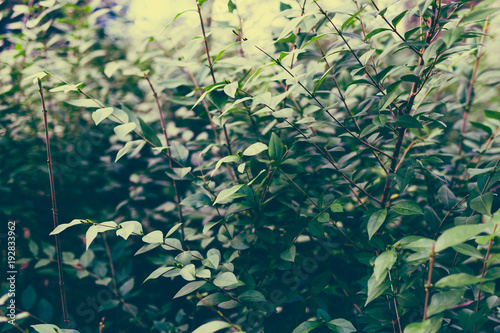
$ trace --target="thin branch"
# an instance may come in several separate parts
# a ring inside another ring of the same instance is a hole
[[[320,11],[330,23],[339,36],[340,36],[344,43],[347,47],[358,63],[363,69],[366,74],[370,79],[375,87],[384,95],[385,95],[385,91],[383,87],[378,83],[368,71],[365,65],[364,66],[360,59],[351,47],[349,43],[347,41],[342,33],[333,22],[328,15],[318,3],[317,0],[313,2],[316,4]],[[399,112],[400,110],[398,106],[393,102],[390,104],[395,107],[398,111]]]
[[[461,155],[463,142],[466,129],[467,120],[470,109],[472,105],[472,94],[478,68],[482,54],[482,47],[484,43],[489,21],[489,16],[485,19],[485,23],[482,32],[483,32],[478,49],[474,66],[471,78],[469,84],[468,92],[467,93],[464,112],[463,117],[463,121],[461,129],[461,139],[460,141],[458,155]]]
[[[481,278],[484,278],[485,275],[487,270],[488,262],[487,263],[489,256],[490,252],[493,242],[493,238],[491,238],[488,245],[487,251],[484,258],[483,263],[483,265],[481,273]],[[478,312],[480,300],[481,300],[482,292],[481,288],[479,288],[476,304],[475,312]],[[492,234],[495,235],[496,233],[497,228],[498,224],[495,224]],[[474,324],[474,333],[476,332],[476,324]],[[482,286],[483,282],[484,281],[481,281],[480,286]]]
[[[392,23],[387,20],[385,16],[386,15],[381,14],[379,9],[375,2],[372,0],[371,1],[371,2],[377,11],[379,11],[379,14],[387,24],[390,28],[403,42],[407,42],[407,41],[404,37],[400,35],[396,28],[392,25]],[[410,45],[410,48],[421,58],[422,58],[422,54],[413,46]]]
[[[283,170],[279,169],[288,181],[292,183],[303,195],[307,197],[310,202],[317,208],[315,209],[320,209],[320,208],[314,200],[296,183],[290,178],[288,176]],[[360,249],[359,245],[355,243],[352,239],[339,228],[334,221],[330,219],[330,223],[351,243],[357,248]]]
[[[425,293],[426,291],[424,309],[423,321],[427,320],[427,316],[429,297],[429,289],[431,286],[431,282],[434,263],[434,259],[436,254],[435,251],[435,243],[433,243],[431,252],[429,256],[430,256],[429,263],[429,269],[428,278],[427,282],[425,286]]]
[[[440,229],[444,222],[447,218],[454,210],[457,206],[463,202],[469,195],[468,193],[467,195],[462,198],[448,211],[444,217],[440,222],[440,223],[434,234],[433,239],[436,239],[438,233]]]
[[[47,113],[43,91],[42,83],[40,79],[38,79],[39,92],[41,99],[44,121],[46,142],[47,160],[51,195],[53,223],[54,229],[59,225],[58,218],[58,213],[56,197],[51,154],[49,130],[48,126]],[[59,235],[55,235],[56,254],[59,280],[59,285],[62,309],[63,319],[66,327],[68,330],[70,326],[66,301],[66,296],[64,282],[64,277],[62,267],[62,255]]]
[[[198,1],[196,0],[195,0],[197,8],[197,11],[199,15],[200,23],[203,35],[204,43],[205,50],[210,71],[213,82],[213,85],[217,83],[214,72],[212,61],[210,56],[209,49],[208,41],[206,35],[204,23],[201,11],[201,8]],[[222,124],[224,134],[229,155],[233,155],[228,134],[227,129],[225,124]],[[222,112],[220,109],[219,111],[222,116]]]
[[[348,128],[332,115],[318,99],[299,81],[297,83],[308,93],[310,97],[314,99],[323,110],[341,127],[350,135],[364,145],[386,156],[387,157],[392,159],[392,156],[388,154],[380,149],[373,146],[369,143],[363,140],[352,132]],[[277,59],[276,59],[257,46],[255,47],[258,49],[270,58],[277,64],[287,72],[291,77],[296,77]]]
[[[167,150],[170,149],[169,137],[167,131],[163,115],[158,96],[152,84],[148,75],[144,72],[144,77],[145,77],[153,93],[156,103],[161,123],[162,129],[167,146]],[[177,181],[174,179],[172,179],[176,202],[178,215],[178,219],[181,224],[181,232],[182,242],[184,243],[185,239],[185,235],[184,230],[182,209],[180,204],[182,200],[178,190]],[[173,169],[172,162],[169,158],[169,165],[170,169]]]

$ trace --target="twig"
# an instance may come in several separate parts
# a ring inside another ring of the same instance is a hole
[[[491,238],[488,245],[487,251],[484,258],[483,263],[483,265],[481,273],[481,278],[485,278],[484,277],[486,273],[488,263],[487,263],[493,241],[493,238]],[[479,304],[481,299],[482,294],[482,290],[479,288],[476,305],[475,312],[478,312],[479,308]],[[495,235],[498,224],[495,224],[492,234]],[[476,332],[476,324],[474,324],[474,333]],[[479,285],[482,286],[483,282],[482,280]]]
[[[290,182],[305,196],[306,196],[311,203],[318,209],[320,209],[317,204],[301,187],[290,178],[288,176],[283,170],[279,169],[281,172],[287,179]],[[357,248],[360,249],[359,245],[354,242],[351,238],[340,229],[334,221],[330,219],[330,223],[351,243]]]
[[[169,137],[167,131],[163,115],[158,96],[152,84],[148,75],[144,72],[144,77],[145,77],[153,93],[156,103],[161,123],[162,129],[167,146],[167,150],[170,149]],[[181,223],[181,228],[180,226],[181,231],[182,243],[184,243],[185,239],[185,235],[184,230],[182,209],[180,203],[182,201],[179,192],[176,179],[172,179],[176,202],[178,214],[179,223]],[[169,158],[169,166],[171,170],[173,169],[172,162]]]
[[[350,135],[364,145],[392,159],[392,156],[388,154],[380,149],[373,146],[356,135],[351,131],[327,110],[326,110],[324,105],[299,81],[297,83],[307,92],[310,97],[314,99],[323,110],[341,127]],[[277,59],[276,59],[260,48],[261,47],[256,46],[257,50],[258,49],[271,59],[288,73],[292,77],[296,77]]]
[[[54,230],[59,225],[58,220],[58,212],[56,198],[54,179],[53,173],[52,160],[50,145],[49,128],[48,129],[47,111],[43,91],[42,83],[40,79],[38,79],[38,86],[41,99],[45,130],[46,143],[47,159],[52,205],[52,211]],[[56,254],[59,280],[59,285],[62,309],[64,323],[68,330],[70,326],[66,301],[66,296],[64,282],[64,277],[62,267],[62,255],[59,235],[55,235]]]
[[[402,37],[396,29],[392,24],[392,23],[387,20],[385,16],[385,15],[379,13],[383,19],[388,25],[393,32],[404,42],[408,42],[407,41],[403,36]],[[422,58],[422,54],[413,46],[410,45],[410,48],[421,58]],[[379,8],[373,0],[371,0],[371,2],[375,8],[376,10],[380,12]]]
[[[447,218],[460,203],[470,195],[468,193],[467,195],[460,199],[446,214],[442,220],[441,220],[439,225],[434,234],[433,239],[435,239],[436,238],[439,231],[442,225]]]
[[[209,49],[208,41],[206,35],[204,23],[201,11],[201,8],[198,1],[196,0],[195,0],[197,8],[197,11],[199,15],[200,23],[203,35],[205,51],[206,53],[210,71],[213,82],[213,85],[217,83],[214,72],[212,61],[210,56]],[[227,129],[225,124],[222,124],[224,134],[229,155],[233,155],[228,134]],[[222,115],[222,111],[220,110],[219,109],[220,115]]]
[[[485,40],[486,32],[488,27],[489,19],[489,15],[485,21],[484,26],[482,32],[483,32],[478,49],[474,67],[473,70],[466,98],[465,107],[463,117],[463,121],[461,129],[461,139],[460,141],[458,155],[461,155],[462,151],[462,148],[468,115],[472,104],[472,96],[473,88],[475,81],[479,64],[482,54],[482,47]]]
[[[219,310],[214,308],[212,305],[205,301],[199,292],[197,292],[196,295],[199,300],[200,298],[200,302],[201,302],[210,309],[215,312],[224,320],[228,323],[234,328],[239,331],[243,331],[242,330],[239,326],[235,324],[228,318]]]
[[[429,256],[430,257],[429,262],[429,269],[428,278],[427,282],[425,286],[425,290],[426,294],[425,298],[424,311],[423,320],[424,322],[427,318],[427,314],[429,298],[429,289],[431,286],[431,282],[433,269],[435,253],[435,243],[433,243],[431,252]]]

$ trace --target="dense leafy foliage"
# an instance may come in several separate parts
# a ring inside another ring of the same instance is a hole
[[[493,1],[413,1],[405,9],[400,2],[355,1],[339,9],[325,1],[280,2],[280,28],[272,32],[272,43],[256,43],[245,35],[243,2],[225,1],[230,22],[209,20],[214,1],[193,1],[191,11],[179,13],[160,35],[135,46],[113,32],[111,22],[121,27],[123,8],[97,1],[64,0],[1,3],[3,35],[1,61],[1,180],[2,219],[16,220],[24,235],[18,234],[18,326],[5,326],[2,331],[34,329],[38,332],[313,332],[498,332],[500,323],[498,208],[500,104],[495,44],[488,45],[496,12]],[[46,103],[60,224],[52,229],[50,218],[50,192],[46,174],[42,95]],[[70,326],[63,330],[53,235],[61,239]],[[177,28],[197,31],[194,39],[172,41],[167,32]],[[8,296],[3,296],[1,313],[6,313]]]

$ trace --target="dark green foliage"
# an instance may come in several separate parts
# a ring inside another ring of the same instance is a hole
[[[164,51],[162,35],[136,45],[112,33],[106,23],[113,19],[122,24],[120,8],[89,1],[69,1],[2,4],[1,84],[0,199],[2,220],[17,220],[17,312],[28,311],[15,321],[21,330],[97,333],[103,317],[103,332],[410,332],[498,332],[500,319],[498,210],[500,105],[495,45],[487,43],[498,27],[494,1],[416,1],[384,7],[376,2],[354,2],[349,12],[338,11],[327,1],[275,1],[285,24],[273,33],[274,45],[265,47],[245,37],[245,26],[215,21],[203,24],[180,16],[199,9],[202,17],[214,1],[197,0],[190,11],[179,13],[173,20],[184,30],[197,33]],[[40,95],[34,82],[42,81],[47,105],[60,225],[52,229]],[[62,331],[54,239],[60,233],[71,329]],[[245,4],[236,0],[224,2],[223,8],[239,19]],[[218,33],[233,39],[220,42],[213,36]],[[7,314],[7,295],[0,307]],[[3,24],[6,16],[12,17],[13,25]],[[163,34],[175,28],[168,23]],[[17,329],[11,324],[1,331]]]

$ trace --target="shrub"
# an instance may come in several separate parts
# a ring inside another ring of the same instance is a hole
[[[496,136],[500,128],[498,80],[491,72],[488,28],[496,12],[492,1],[468,2],[417,1],[404,10],[401,4],[385,7],[375,2],[354,2],[349,13],[331,10],[326,1],[280,3],[281,30],[273,34],[273,44],[253,44],[240,26],[205,20],[210,2],[193,2],[198,21],[181,21],[182,27],[196,28],[198,36],[179,47],[161,48],[162,40],[152,38],[140,48],[127,49],[122,41],[106,39],[103,15],[113,18],[118,11],[60,3],[34,8],[40,20],[28,19],[24,33],[48,30],[48,38],[28,35],[28,42],[9,51],[26,58],[22,75],[12,60],[2,80],[11,83],[1,107],[5,108],[6,139],[18,144],[38,130],[20,128],[31,115],[14,115],[20,106],[45,100],[43,108],[53,122],[53,161],[69,142],[81,140],[82,132],[101,137],[91,153],[79,157],[84,168],[76,168],[82,184],[93,181],[86,195],[99,197],[96,208],[79,205],[73,212],[60,203],[60,210],[81,215],[68,217],[49,234],[54,236],[75,225],[85,228],[85,250],[73,243],[82,229],[61,237],[65,268],[67,296],[77,283],[87,289],[91,278],[99,288],[91,320],[86,314],[85,290],[67,298],[71,327],[86,333],[97,330],[101,310],[101,331],[213,332],[217,331],[274,332],[496,332],[499,328],[498,258],[498,190],[500,177]],[[32,276],[53,274],[56,248],[28,234],[31,257],[23,252]],[[29,88],[20,78],[33,67],[43,69],[29,77],[38,85]],[[228,0],[228,12],[241,20],[240,2]],[[29,309],[37,300],[34,287],[22,301]],[[32,325],[37,332],[53,332],[54,324]],[[63,27],[77,20],[85,23],[71,34]],[[47,320],[62,326],[60,319],[46,313]],[[102,128],[103,135],[88,127],[92,123]],[[55,191],[62,182],[56,169]],[[225,36],[219,43],[208,32]],[[40,257],[38,243],[47,256]],[[33,147],[42,141],[29,139]],[[42,233],[49,227],[35,226]],[[111,148],[102,140],[108,136]]]

